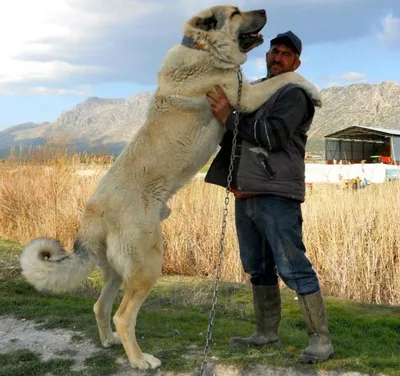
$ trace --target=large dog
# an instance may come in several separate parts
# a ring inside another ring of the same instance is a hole
[[[233,6],[218,6],[201,12],[184,24],[184,38],[182,43],[170,49],[159,72],[157,90],[148,109],[147,120],[99,183],[98,187],[86,205],[72,253],[66,253],[56,240],[42,238],[34,240],[27,245],[20,259],[24,277],[39,290],[62,292],[76,287],[98,265],[104,275],[105,282],[99,298],[93,307],[102,345],[106,347],[122,342],[131,366],[138,369],[156,368],[160,366],[160,360],[142,352],[136,341],[135,328],[138,311],[161,273],[162,261],[162,239],[161,222],[171,213],[166,203],[172,195],[193,177],[214,153],[226,129],[214,118],[205,94],[217,85],[223,88],[233,106],[237,103],[238,84],[237,71],[246,60],[246,53],[264,41],[259,32],[266,24],[266,14],[264,10],[244,12]],[[255,85],[243,82],[240,112],[253,112],[266,101],[280,88],[289,83],[300,84],[318,104],[320,99],[318,91],[313,85],[296,73],[286,73]],[[117,333],[113,333],[110,322],[112,305],[121,284],[125,285],[123,299],[113,319]]]

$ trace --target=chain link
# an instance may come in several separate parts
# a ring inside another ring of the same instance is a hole
[[[209,323],[206,336],[206,341],[204,349],[204,359],[201,366],[200,372],[200,376],[203,376],[206,369],[207,361],[209,355],[215,314],[215,310],[218,299],[218,290],[221,270],[221,266],[224,252],[224,248],[226,231],[229,202],[229,196],[231,192],[231,186],[233,175],[235,154],[237,141],[239,118],[242,90],[242,74],[240,66],[237,71],[238,83],[238,92],[237,105],[235,113],[235,117],[233,137],[227,181],[226,194],[224,202],[224,206],[222,224],[222,228],[220,240],[218,261],[216,269],[216,273],[215,284],[212,299],[212,305],[209,316]]]

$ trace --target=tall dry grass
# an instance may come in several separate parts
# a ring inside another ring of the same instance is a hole
[[[326,290],[332,295],[370,302],[400,304],[400,182],[390,182],[371,186],[357,192],[348,192],[338,193],[337,189],[311,195],[303,206],[304,222],[304,236],[310,259],[312,259]]]
[[[400,304],[400,184],[393,182],[374,186],[357,192],[342,192],[331,186],[323,189],[315,189],[309,194],[303,207],[304,223],[304,236],[308,254],[314,265],[326,294],[370,302]],[[16,240],[23,243],[40,236],[57,237],[66,248],[71,248],[79,225],[80,216],[87,201],[105,170],[99,169],[92,175],[78,174],[80,167],[69,163],[65,156],[58,156],[41,163],[8,164],[0,167],[0,238]],[[191,275],[214,275],[218,260],[225,190],[206,184],[199,178],[185,187],[171,200],[172,214],[163,224],[164,240],[164,273]],[[224,255],[221,271],[223,280],[244,281],[247,277],[243,272],[240,262],[234,224],[233,199],[231,196]]]

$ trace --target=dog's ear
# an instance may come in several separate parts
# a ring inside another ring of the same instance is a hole
[[[213,14],[212,16],[204,18],[198,17],[194,17],[193,20],[192,25],[196,28],[206,31],[214,30],[217,29],[218,21],[215,15]]]

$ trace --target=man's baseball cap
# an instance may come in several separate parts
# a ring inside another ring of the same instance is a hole
[[[294,49],[294,51],[301,55],[302,49],[302,43],[300,39],[291,31],[286,31],[288,32],[278,34],[275,38],[272,39],[270,43],[271,45],[278,44],[283,44],[288,46]]]

